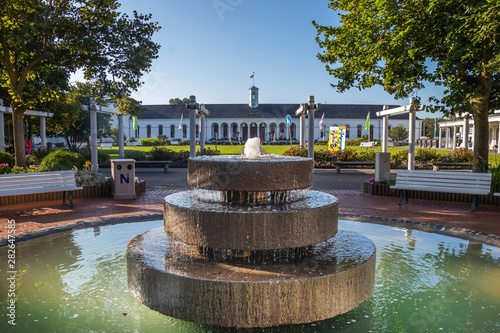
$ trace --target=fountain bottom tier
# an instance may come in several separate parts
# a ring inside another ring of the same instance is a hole
[[[339,231],[337,236],[307,249],[312,254],[297,261],[249,263],[242,259],[240,263],[211,261],[200,255],[197,248],[169,239],[161,227],[137,235],[127,246],[127,257],[129,289],[134,297],[150,308],[166,315],[188,321],[194,321],[203,324],[245,328],[274,326],[305,323],[331,318],[355,308],[370,296],[374,288],[375,264],[375,247],[371,241],[357,233],[348,231]]]

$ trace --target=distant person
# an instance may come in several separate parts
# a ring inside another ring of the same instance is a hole
[[[30,154],[31,152],[32,145],[30,140],[29,140],[27,136],[25,139],[25,148],[26,154]]]

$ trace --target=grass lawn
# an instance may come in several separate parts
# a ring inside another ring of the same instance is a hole
[[[235,155],[240,153],[244,149],[244,145],[217,145],[217,150],[219,150],[222,155]],[[265,145],[261,147],[270,154],[282,155],[285,151],[289,149],[290,145]],[[98,148],[101,150],[109,154],[111,159],[115,159],[118,158],[118,147],[111,148]],[[381,152],[382,150],[381,146],[378,146],[370,148],[362,148],[358,146],[349,146],[347,147],[358,152],[361,151],[372,150],[376,152]],[[500,155],[496,153],[489,155],[489,165],[495,166],[500,164]],[[126,146],[124,150],[137,150],[146,152],[154,148],[150,146]],[[166,146],[164,147],[175,151],[189,151],[189,146]],[[409,147],[395,147],[393,148],[389,148],[389,152],[392,153],[403,150],[407,150]],[[326,150],[328,146],[322,145],[316,145],[314,150]],[[446,154],[450,152],[446,150],[438,150],[439,153]],[[215,150],[215,145],[206,145],[206,147]],[[196,149],[200,149],[198,145]],[[416,148],[420,150],[424,148]]]

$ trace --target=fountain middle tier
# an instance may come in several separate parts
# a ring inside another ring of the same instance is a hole
[[[230,205],[222,203],[200,201],[194,191],[184,191],[167,196],[164,200],[164,230],[169,237],[187,244],[205,248],[241,250],[269,250],[307,247],[330,239],[337,233],[338,213],[338,199],[334,196],[322,192],[312,191],[305,192],[301,200],[277,205]]]

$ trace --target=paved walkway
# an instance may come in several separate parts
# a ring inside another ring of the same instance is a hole
[[[342,170],[342,174],[336,174],[335,170],[314,170],[314,189],[328,192],[339,198],[339,213],[364,217],[380,217],[395,220],[405,220],[459,227],[496,235],[500,235],[500,206],[479,205],[479,210],[473,213],[470,210],[470,204],[412,199],[408,204],[401,206],[397,205],[398,198],[373,196],[361,192],[363,182],[374,176],[372,168],[361,170]],[[169,173],[149,171],[136,173],[138,177],[146,180],[147,190],[136,200],[125,200],[115,201],[111,198],[81,199],[74,200],[74,208],[65,207],[60,201],[41,202],[4,206],[0,206],[0,237],[5,237],[7,233],[7,223],[10,218],[16,220],[16,233],[71,223],[96,220],[154,214],[158,219],[163,212],[162,200],[166,195],[189,188],[186,179],[187,169],[172,169]],[[105,175],[110,170],[104,170]]]

